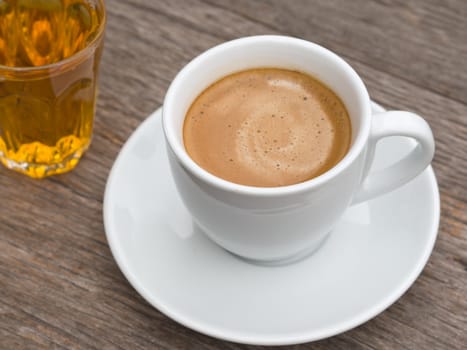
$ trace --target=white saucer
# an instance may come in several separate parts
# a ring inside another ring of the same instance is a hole
[[[436,180],[431,167],[413,181],[398,190],[374,200],[350,208],[320,250],[310,257],[291,265],[276,267],[256,266],[234,257],[209,240],[193,226],[189,215],[182,205],[170,175],[161,125],[161,113],[159,109],[140,125],[121,150],[108,179],[104,201],[104,220],[107,238],[115,260],[130,283],[148,302],[170,318],[192,329],[211,336],[236,342],[263,345],[296,344],[325,338],[353,328],[374,317],[393,303],[411,286],[426,264],[436,239],[439,220],[439,195]],[[414,147],[411,141],[401,138],[390,138],[382,141],[377,150],[377,168],[391,163]],[[375,111],[382,109],[374,104]]]

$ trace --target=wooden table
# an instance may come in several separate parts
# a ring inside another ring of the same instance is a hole
[[[355,329],[332,338],[291,348],[299,349],[466,349],[467,339],[467,2],[463,0],[441,1],[351,1],[341,0],[311,1],[195,0],[181,1],[107,0],[108,20],[105,53],[102,60],[100,92],[92,147],[76,169],[68,174],[42,180],[33,180],[3,168],[0,172],[0,349],[249,349],[253,347],[224,342],[197,333],[177,324],[146,303],[126,281],[113,259],[106,241],[102,218],[102,201],[107,176],[118,151],[135,128],[155,109],[161,105],[167,88],[177,71],[196,55],[214,45],[230,39],[255,34],[276,33],[300,37],[319,43],[340,54],[361,74],[374,100],[387,107],[416,111],[428,120],[435,134],[437,148],[433,166],[439,182],[442,208],[439,236],[433,253],[421,276],[403,297],[378,317]]]

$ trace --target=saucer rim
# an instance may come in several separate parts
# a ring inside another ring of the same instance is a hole
[[[123,252],[120,251],[116,236],[110,232],[111,209],[109,204],[111,199],[111,192],[117,168],[122,160],[123,151],[130,148],[133,143],[139,136],[141,130],[143,129],[162,113],[162,105],[148,116],[133,132],[121,148],[113,164],[108,176],[104,193],[103,208],[104,230],[113,257],[122,273],[133,288],[152,306],[169,318],[190,329],[215,338],[243,344],[268,346],[291,345],[300,344],[324,339],[350,330],[372,319],[385,310],[395,302],[411,287],[423,270],[427,263],[434,247],[438,233],[440,217],[440,199],[438,186],[435,174],[431,165],[426,170],[433,199],[433,217],[431,221],[422,255],[412,272],[405,277],[403,283],[399,283],[395,289],[379,302],[346,321],[338,323],[332,327],[320,328],[313,330],[277,336],[273,335],[259,335],[243,334],[237,331],[231,331],[208,324],[190,317],[178,311],[164,305],[164,302],[155,297],[133,273],[126,263]],[[386,111],[383,107],[371,100],[372,111]]]

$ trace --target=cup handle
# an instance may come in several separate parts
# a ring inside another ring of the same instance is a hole
[[[421,117],[413,113],[402,111],[388,111],[374,114],[368,143],[367,154],[363,174],[363,181],[360,188],[354,197],[352,204],[356,204],[373,198],[396,189],[414,178],[424,170],[430,163],[434,155],[435,146],[432,132],[427,122]],[[394,164],[382,170],[369,172],[374,159],[375,150],[377,142],[382,138],[391,136],[403,136],[415,139],[418,144],[409,154]]]

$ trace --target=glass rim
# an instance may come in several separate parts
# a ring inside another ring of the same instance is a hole
[[[36,66],[18,67],[8,66],[0,64],[0,72],[19,73],[24,73],[25,74],[34,72],[47,71],[71,64],[76,61],[78,61],[85,56],[89,50],[97,45],[101,39],[103,35],[107,20],[107,15],[105,7],[105,0],[96,0],[102,8],[102,20],[98,28],[97,34],[87,46],[80,50],[70,56],[56,62],[44,65]]]

